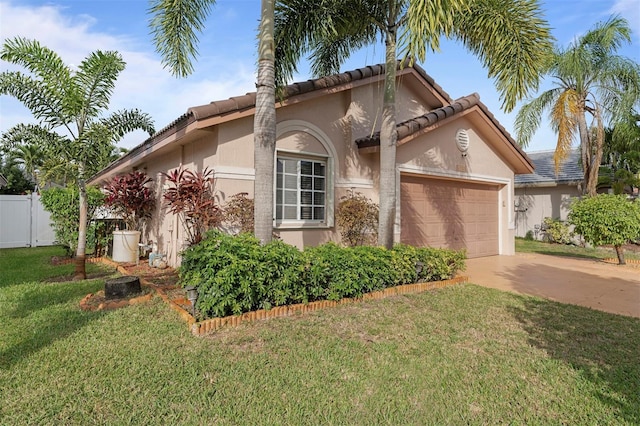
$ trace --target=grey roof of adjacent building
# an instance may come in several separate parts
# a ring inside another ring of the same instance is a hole
[[[579,150],[572,150],[566,160],[561,164],[557,174],[556,174],[554,158],[554,150],[549,150],[545,151],[529,152],[527,154],[535,166],[535,172],[531,174],[521,174],[515,176],[515,186],[540,186],[552,184],[577,184],[583,180],[583,172],[580,159],[580,154]]]

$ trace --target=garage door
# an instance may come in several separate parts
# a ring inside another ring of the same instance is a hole
[[[468,258],[495,255],[499,253],[498,236],[498,185],[483,185],[474,183],[408,176],[401,176],[401,239],[403,243],[419,246],[441,247],[456,249],[467,248]]]

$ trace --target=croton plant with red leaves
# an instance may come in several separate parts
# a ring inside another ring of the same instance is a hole
[[[201,241],[206,231],[220,226],[223,218],[222,211],[216,203],[214,195],[214,181],[212,169],[206,168],[201,172],[195,172],[181,168],[163,174],[169,186],[163,193],[164,203],[173,214],[178,215],[184,226],[186,232],[189,246]]]
[[[105,204],[113,209],[116,214],[120,215],[125,222],[128,230],[141,230],[145,220],[151,218],[156,202],[153,190],[149,185],[152,181],[146,174],[140,171],[134,171],[124,175],[115,176],[104,188],[106,195]]]

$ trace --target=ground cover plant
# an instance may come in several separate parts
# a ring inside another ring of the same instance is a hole
[[[340,307],[297,316],[253,323],[221,331],[207,338],[194,338],[174,311],[156,297],[149,303],[106,312],[82,312],[77,306],[83,295],[102,287],[99,281],[45,283],[19,278],[37,265],[45,265],[51,249],[29,249],[30,262],[14,260],[18,272],[12,278],[0,274],[0,424],[87,424],[559,424],[638,424],[640,420],[640,366],[637,362],[637,349],[640,344],[640,319],[609,314],[585,308],[468,285]],[[2,266],[7,266],[7,250],[0,250]]]

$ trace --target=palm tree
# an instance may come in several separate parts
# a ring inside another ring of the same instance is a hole
[[[36,144],[31,144],[29,143],[24,145],[20,145],[16,147],[10,152],[10,156],[18,163],[23,165],[25,171],[27,176],[32,182],[37,183],[36,171],[43,163],[44,154],[41,148]]]
[[[254,166],[255,170],[254,195],[255,234],[264,244],[272,239],[273,227],[273,181],[276,132],[274,58],[274,8],[275,0],[261,0],[261,14],[259,35],[257,88],[254,121]],[[216,0],[153,0],[150,10],[152,17],[150,24],[157,51],[162,55],[164,64],[169,67],[173,74],[180,77],[185,77],[193,72],[192,60],[197,54],[197,32],[202,31],[206,19]]]
[[[633,188],[640,186],[640,116],[633,111],[622,119],[616,122],[613,127],[608,127],[604,129],[603,165],[600,169],[598,185],[604,184],[609,185],[613,188],[615,194],[622,194],[628,185],[633,193]]]
[[[580,143],[581,159],[584,175],[583,192],[595,196],[599,167],[602,160],[605,122],[614,122],[638,104],[640,89],[640,69],[637,63],[616,53],[623,43],[629,43],[631,31],[625,19],[615,16],[596,25],[588,32],[571,43],[567,49],[556,47],[544,72],[553,79],[553,87],[522,106],[516,117],[515,126],[519,143],[526,147],[539,125],[543,111],[550,111],[549,120],[558,137],[554,158],[557,169],[568,154],[577,131]],[[590,127],[596,129],[592,133]]]
[[[27,107],[40,124],[34,125],[18,125],[3,135],[3,140],[10,145],[25,141],[41,142],[46,148],[45,153],[55,153],[57,159],[61,158],[76,170],[74,180],[79,190],[79,208],[80,214],[78,244],[76,255],[75,279],[86,279],[85,261],[87,214],[86,178],[104,166],[117,141],[126,133],[139,129],[147,131],[150,135],[154,133],[153,122],[148,115],[137,110],[123,110],[104,116],[118,76],[126,66],[119,53],[111,51],[95,51],[82,61],[75,72],[57,54],[36,41],[18,37],[4,42],[0,55],[1,59],[26,69],[29,74],[18,71],[0,73],[0,94],[13,96]]]
[[[396,202],[396,123],[395,102],[397,57],[408,58],[407,65],[415,59],[424,62],[427,50],[438,51],[441,36],[458,39],[473,53],[479,57],[488,70],[489,77],[494,78],[506,111],[513,110],[516,102],[538,85],[539,70],[551,45],[548,25],[541,17],[539,6],[536,0],[440,0],[426,2],[422,0],[281,0],[276,11],[276,60],[278,81],[282,83],[290,79],[301,56],[311,52],[312,70],[315,75],[326,75],[338,72],[340,66],[354,50],[377,41],[379,37],[384,40],[386,49],[384,94],[380,135],[380,212],[378,242],[389,248],[393,245]]]

